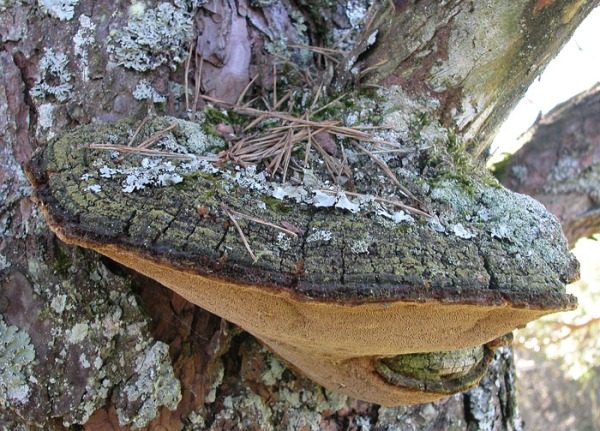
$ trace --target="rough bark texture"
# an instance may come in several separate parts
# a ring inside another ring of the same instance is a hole
[[[248,336],[162,287],[93,254],[59,243],[50,233],[38,210],[29,199],[31,189],[22,171],[35,149],[62,131],[93,122],[111,122],[154,109],[183,117],[186,97],[194,105],[194,91],[184,94],[184,62],[191,39],[204,61],[191,62],[190,70],[204,69],[201,79],[189,83],[220,99],[233,101],[257,72],[259,87],[267,97],[273,83],[272,62],[283,54],[301,68],[317,67],[323,59],[298,49],[286,49],[286,44],[331,46],[343,38],[361,54],[367,48],[369,33],[353,45],[355,27],[367,6],[359,2],[333,2],[319,6],[274,1],[141,3],[74,0],[0,2],[0,130],[4,130],[0,151],[0,313],[0,359],[0,424],[8,429],[64,429],[76,423],[94,431],[134,427],[152,429],[334,429],[520,429],[515,403],[511,351],[502,349],[478,389],[435,403],[411,407],[385,408],[354,401],[326,391],[289,370]],[[475,90],[454,85],[478,66],[495,76],[493,62],[446,65],[454,79],[445,82],[443,110],[431,96],[436,85],[397,87],[398,103],[420,107],[446,126],[456,125],[471,138],[494,128],[481,126],[488,119],[495,126],[527,84],[597,1],[514,1],[508,30],[498,34],[498,46],[508,43],[503,36],[525,32],[532,55],[520,56],[520,47],[508,55],[524,61],[510,94],[476,105],[477,121],[459,119],[469,109],[460,101]],[[450,50],[436,39],[478,28],[483,39],[490,27],[480,27],[477,13],[485,9],[491,23],[506,2],[475,2],[395,2],[394,22],[422,22],[427,30],[416,43],[406,45],[407,58],[439,65],[474,41],[468,40]],[[411,26],[397,25],[396,40],[410,40]],[[486,86],[500,92],[506,75]],[[436,74],[428,65],[421,73],[427,76]],[[355,61],[343,60],[351,74]],[[368,82],[387,85],[385,80],[375,77]],[[484,139],[473,146],[480,153]],[[343,73],[336,82],[358,81],[344,79]],[[550,38],[548,28],[558,31]],[[376,60],[366,65],[382,66]]]
[[[394,2],[395,8],[377,16],[363,33],[367,39],[374,31],[378,31],[378,41],[364,60],[366,67],[376,66],[366,74],[367,82],[386,85],[397,84],[409,94],[429,97],[435,103],[438,115],[446,125],[454,126],[469,141],[469,147],[474,154],[481,155],[486,150],[503,120],[524,93],[533,80],[556,54],[573,29],[594,6],[593,2],[562,2],[542,0],[523,2],[499,2],[486,0],[475,2],[452,1],[444,2],[419,2],[415,5],[409,1]]]
[[[600,86],[595,87],[563,103],[539,119],[526,134],[525,146],[496,167],[497,177],[510,189],[533,196],[559,218],[566,236],[572,246],[579,238],[589,236],[597,232],[600,225],[600,121]]]

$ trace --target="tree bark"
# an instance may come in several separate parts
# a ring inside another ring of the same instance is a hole
[[[390,429],[521,429],[514,393],[514,372],[511,349],[500,349],[487,376],[476,389],[434,403],[409,407],[386,408],[350,399],[325,390],[292,371],[246,333],[186,301],[169,290],[94,253],[62,244],[51,234],[38,208],[30,201],[31,188],[22,171],[34,151],[55,136],[78,125],[144,116],[149,110],[181,117],[207,106],[195,95],[200,92],[230,103],[236,102],[255,75],[255,97],[276,101],[274,81],[281,83],[283,70],[272,68],[284,55],[288,80],[301,80],[312,94],[356,87],[381,86],[396,96],[382,99],[388,105],[403,105],[398,121],[406,124],[406,140],[415,139],[415,126],[423,141],[431,121],[465,139],[471,155],[482,155],[495,129],[526,87],[598,1],[432,2],[395,1],[376,4],[367,12],[368,2],[328,2],[318,8],[313,2],[261,1],[187,1],[138,3],[74,0],[56,3],[24,1],[0,5],[0,129],[5,131],[0,148],[0,314],[1,347],[5,363],[0,363],[0,424],[9,429],[64,429],[80,424],[91,430],[139,428],[152,429]],[[337,51],[302,50],[301,44],[331,48]],[[321,81],[305,76],[302,70],[318,70]]]
[[[594,87],[559,105],[538,120],[524,136],[525,142],[521,149],[496,166],[496,172],[498,177],[506,187],[521,193],[529,194],[542,203],[559,218],[568,241],[572,246],[580,238],[590,236],[598,231],[600,224],[600,203],[598,172],[600,168],[600,127],[597,122],[600,115],[600,86]]]

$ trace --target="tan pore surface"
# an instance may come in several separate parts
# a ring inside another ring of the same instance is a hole
[[[409,353],[452,350],[484,344],[552,311],[515,308],[507,304],[499,306],[485,306],[460,304],[385,302],[348,305],[295,297],[291,293],[251,285],[237,284],[173,268],[111,245],[92,245],[78,239],[66,238],[59,229],[55,229],[63,241],[93,249],[159,282],[193,303],[239,326],[267,344],[274,351],[313,380],[325,387],[359,399],[385,405],[396,405],[428,402],[445,396],[437,393],[426,393],[388,384],[374,370],[372,363],[375,358]]]

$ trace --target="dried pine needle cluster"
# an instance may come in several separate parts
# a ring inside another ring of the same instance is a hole
[[[431,216],[418,208],[395,199],[362,194],[354,191],[352,168],[348,160],[345,145],[366,156],[385,174],[398,193],[413,203],[420,204],[419,200],[402,184],[380,155],[393,153],[400,154],[407,151],[400,144],[384,140],[372,135],[374,130],[389,128],[385,126],[346,127],[337,119],[316,120],[346,96],[342,95],[323,104],[319,103],[328,83],[325,77],[316,85],[316,75],[306,70],[295,72],[301,74],[306,85],[315,89],[311,102],[302,104],[304,112],[300,114],[292,99],[293,90],[289,90],[279,99],[277,92],[277,66],[273,65],[273,85],[270,100],[264,97],[254,97],[248,102],[243,102],[259,75],[251,80],[240,95],[236,103],[229,103],[201,93],[201,83],[203,59],[195,56],[196,68],[193,102],[188,96],[188,77],[192,53],[191,49],[186,65],[185,83],[186,109],[194,117],[200,100],[233,114],[242,119],[233,127],[229,124],[218,124],[217,129],[228,144],[228,148],[215,155],[200,156],[156,149],[151,148],[176,127],[176,122],[156,132],[134,147],[134,142],[150,117],[146,117],[138,126],[127,145],[90,144],[89,148],[121,152],[120,161],[129,154],[178,159],[194,159],[205,160],[219,166],[231,164],[243,167],[257,166],[265,172],[270,180],[285,183],[299,176],[290,174],[311,171],[314,160],[318,160],[322,174],[328,176],[335,185],[335,189],[320,188],[314,191],[334,195],[341,191],[349,196],[369,198],[381,204],[399,208],[413,214],[425,217]],[[236,211],[227,207],[222,207],[222,211],[230,218],[240,235],[249,254],[256,259],[236,219],[240,218],[272,227],[287,234],[297,235],[287,229]],[[338,62],[339,51],[315,47],[298,47],[309,49],[318,54],[325,68]],[[260,104],[264,109],[256,108]]]

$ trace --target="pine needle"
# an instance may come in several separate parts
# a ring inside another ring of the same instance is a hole
[[[89,144],[87,148],[100,150],[115,151],[125,154],[135,154],[147,156],[152,156],[169,158],[186,160],[197,159],[215,162],[219,160],[214,158],[200,157],[194,155],[163,151],[137,147],[131,147],[124,145],[100,144]]]
[[[297,233],[278,225],[269,222],[243,213],[239,212],[227,207],[227,210],[232,214],[239,217],[244,218],[250,221],[270,227],[280,231],[294,237],[297,237]]]
[[[253,252],[247,240],[245,235],[242,230],[233,214],[229,211],[225,205],[222,205],[222,208],[225,213],[230,219],[234,225],[246,249],[252,258],[254,263],[256,263],[258,259]]]

